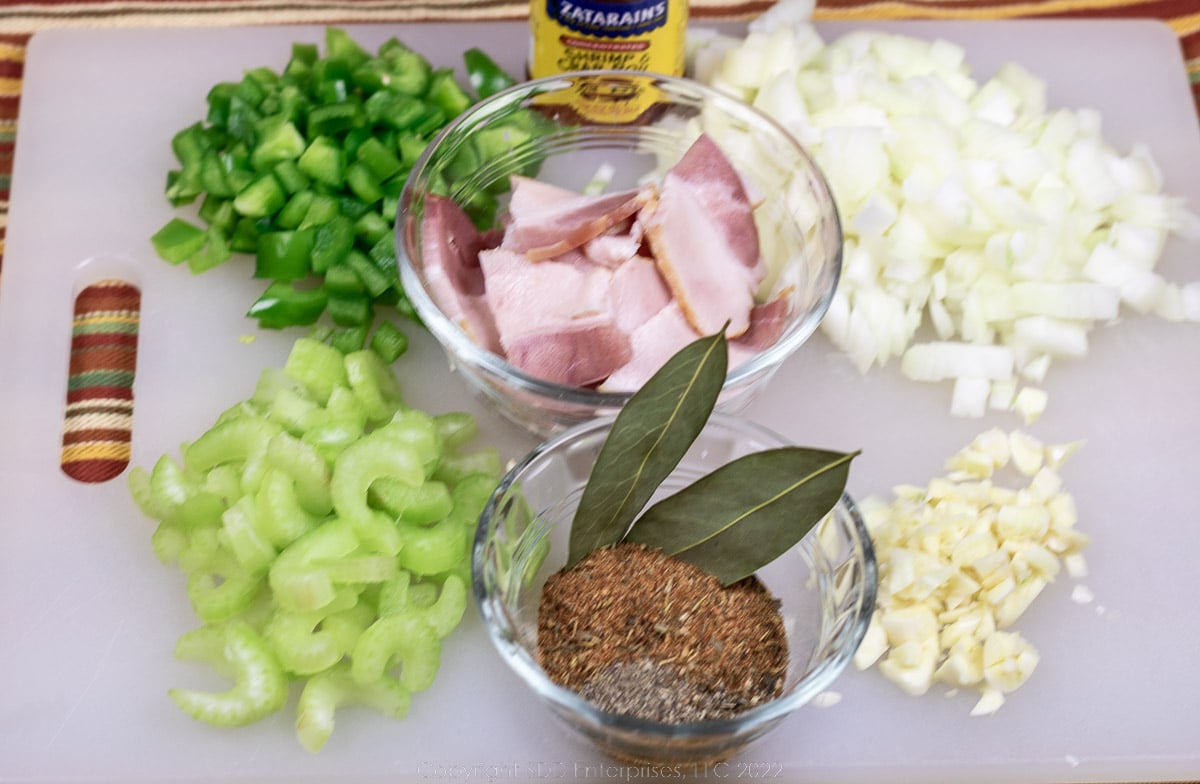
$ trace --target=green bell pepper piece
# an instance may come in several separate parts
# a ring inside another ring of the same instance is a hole
[[[299,228],[306,228],[312,226],[319,226],[327,224],[340,216],[340,212],[338,200],[329,195],[316,193],[308,211]]]
[[[338,189],[343,185],[345,170],[345,164],[341,147],[328,136],[318,136],[311,141],[307,149],[300,155],[297,165],[300,171],[316,181]]]
[[[369,53],[362,48],[344,29],[330,26],[325,29],[325,41],[327,57],[332,60],[342,61],[351,67],[360,65],[370,59]]]
[[[310,259],[315,237],[315,229],[270,232],[260,236],[256,253],[254,277],[283,281],[299,280],[307,276],[310,270]]]
[[[357,103],[344,101],[336,103],[330,103],[314,107],[310,111],[308,117],[308,131],[310,135],[329,135],[348,130],[361,125],[365,122],[365,116],[363,110]]]
[[[344,327],[357,327],[369,324],[373,316],[373,308],[371,299],[367,296],[360,294],[328,294],[327,307],[330,317],[335,324]]]
[[[381,142],[376,138],[372,137],[365,140],[357,149],[356,156],[380,182],[387,180],[401,171],[402,164],[399,158]]]
[[[426,58],[406,46],[397,39],[392,38],[380,47],[379,57],[385,62],[389,77],[387,86],[390,91],[410,96],[423,96],[429,88],[433,68]]]
[[[392,226],[381,213],[372,211],[363,214],[355,223],[355,229],[358,236],[368,245],[373,245],[383,237],[391,234]]]
[[[204,230],[180,218],[172,218],[158,231],[152,236],[151,241],[156,253],[164,260],[172,264],[180,264],[204,247],[207,235]]]
[[[255,170],[264,171],[269,169],[279,162],[298,158],[305,151],[306,141],[294,124],[281,115],[275,115],[265,119],[258,124],[257,132],[258,144],[252,149],[251,162]]]
[[[438,69],[433,73],[426,99],[441,110],[447,118],[453,118],[460,114],[472,105],[473,101],[457,82],[451,69]]]
[[[273,172],[287,194],[294,194],[306,190],[310,184],[310,180],[300,169],[296,160],[290,159],[278,162],[275,166]]]
[[[305,190],[293,195],[275,217],[275,222],[278,227],[285,229],[297,229],[308,211],[315,196],[314,192]]]
[[[356,327],[351,327],[335,330],[330,339],[330,345],[345,354],[361,350],[365,344],[368,331],[368,327],[364,325]]]
[[[365,291],[364,285],[351,265],[343,262],[339,262],[328,267],[325,271],[325,288],[330,294],[339,295],[359,295]]]
[[[297,289],[288,282],[277,281],[270,284],[263,294],[250,308],[247,315],[256,319],[263,328],[276,329],[313,324],[325,309],[328,296],[323,288]]]
[[[480,49],[473,48],[464,52],[464,61],[470,83],[479,99],[484,99],[516,84],[515,79],[502,70],[491,58]]]
[[[312,270],[317,273],[326,273],[335,266],[343,262],[354,248],[355,238],[354,226],[349,219],[339,215],[316,227],[310,259]]]
[[[353,269],[369,295],[376,299],[385,292],[392,284],[387,275],[374,263],[370,257],[356,249],[347,256],[345,263]]]
[[[367,166],[360,161],[356,161],[347,166],[345,177],[347,185],[355,196],[359,198],[364,204],[370,205],[381,200],[384,194],[380,183]]]
[[[236,224],[238,217],[231,201],[227,199],[220,198],[211,193],[204,198],[198,213],[199,217],[207,223],[211,228],[215,228],[227,234],[232,232]]]
[[[205,232],[205,246],[187,258],[187,264],[192,274],[197,274],[220,265],[232,258],[232,251],[229,242],[219,228],[211,225]]]
[[[390,322],[383,319],[377,326],[370,342],[370,348],[377,353],[385,363],[390,364],[394,362],[408,350],[408,336]]]
[[[276,178],[271,173],[266,173],[255,179],[234,197],[234,208],[240,215],[256,218],[270,216],[280,209],[285,204],[286,194]]]

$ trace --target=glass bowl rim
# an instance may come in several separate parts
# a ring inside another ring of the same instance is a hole
[[[515,655],[508,649],[520,646],[503,638],[500,631],[501,622],[491,608],[495,600],[489,593],[483,579],[484,558],[490,527],[486,522],[494,517],[497,505],[530,466],[565,444],[587,436],[612,424],[617,415],[606,415],[576,425],[538,444],[508,471],[490,497],[480,517],[472,544],[472,590],[477,608],[492,643],[505,661],[533,691],[556,711],[580,716],[592,726],[675,739],[735,736],[778,721],[804,705],[836,679],[849,663],[865,634],[874,611],[878,582],[877,564],[873,546],[861,511],[848,493],[843,493],[836,508],[843,512],[846,519],[838,521],[854,548],[862,573],[859,605],[848,643],[823,660],[788,693],[729,718],[677,723],[664,723],[603,711],[575,692],[552,681],[538,665],[527,656]],[[755,437],[783,444],[792,443],[770,428],[739,416],[714,412],[707,423],[739,430]]]
[[[424,285],[408,249],[407,211],[417,196],[417,184],[446,139],[495,112],[495,107],[566,87],[579,80],[589,78],[645,80],[668,87],[671,95],[687,95],[698,102],[717,105],[721,111],[762,127],[796,152],[805,163],[835,235],[834,249],[829,255],[831,283],[791,334],[753,355],[728,373],[723,389],[732,390],[763,372],[777,366],[808,340],[818,327],[830,307],[840,281],[844,250],[844,236],[839,213],[825,174],[805,148],[781,124],[753,106],[692,79],[639,71],[588,70],[571,72],[518,83],[472,105],[441,130],[424,149],[408,174],[397,205],[395,246],[402,286],[416,313],[440,343],[451,349],[455,360],[480,369],[523,392],[574,405],[600,409],[619,409],[635,392],[606,392],[551,382],[523,372],[498,355],[477,344],[437,306]]]

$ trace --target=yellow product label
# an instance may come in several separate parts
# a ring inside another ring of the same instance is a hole
[[[531,0],[532,43],[529,70],[533,79],[571,71],[590,70],[634,70],[681,76],[684,68],[687,3],[680,0]]]
[[[548,108],[561,107],[569,110],[581,119],[591,123],[619,125],[634,123],[663,98],[661,90],[653,84],[653,79],[649,77],[614,74],[610,77],[603,75],[591,76],[577,80],[569,87],[540,95],[535,99],[535,103]]]

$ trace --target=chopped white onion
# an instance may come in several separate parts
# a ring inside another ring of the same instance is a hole
[[[812,0],[784,0],[751,25],[750,35],[731,48],[728,39],[711,36],[697,49],[695,76],[754,104],[777,119],[807,147],[826,174],[841,215],[846,244],[844,274],[823,330],[862,372],[901,355],[904,375],[923,381],[956,380],[953,413],[976,417],[986,408],[1014,410],[1030,422],[1046,407],[1044,391],[1017,387],[1017,376],[1041,384],[1053,358],[1085,356],[1092,325],[1117,321],[1121,305],[1172,320],[1200,320],[1200,282],[1178,286],[1153,271],[1170,236],[1200,237],[1200,221],[1179,199],[1162,193],[1164,175],[1145,146],[1135,145],[1124,156],[1102,138],[1102,116],[1093,108],[1048,109],[1046,83],[1016,63],[1005,64],[986,82],[973,78],[961,45],[861,29],[826,44],[808,23]],[[938,341],[910,347],[926,320]],[[720,63],[701,63],[705,50]],[[722,142],[722,128],[707,128]]]

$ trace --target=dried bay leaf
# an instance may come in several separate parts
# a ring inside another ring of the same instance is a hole
[[[633,395],[618,414],[589,477],[571,527],[567,566],[568,569],[593,550],[620,542],[657,488],[677,465],[705,425],[712,412],[726,376],[728,358],[725,335],[723,331],[697,340],[680,350]]]
[[[845,453],[796,447],[787,447],[750,454],[723,466],[649,508],[631,527],[624,540],[651,546],[706,570],[727,585],[750,575],[783,554],[834,508],[845,490],[850,462],[859,452]]]

